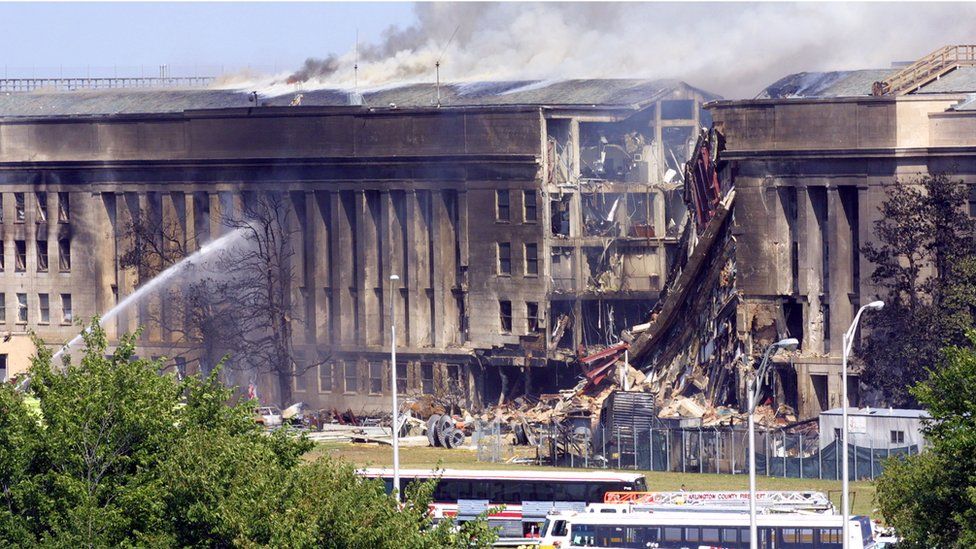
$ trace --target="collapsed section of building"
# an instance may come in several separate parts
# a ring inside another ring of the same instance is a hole
[[[391,308],[396,311],[398,360],[395,391],[406,394],[460,391],[469,408],[575,384],[577,358],[618,342],[621,329],[644,322],[656,302],[685,220],[681,170],[700,127],[711,123],[701,104],[716,97],[678,81],[577,80],[557,82],[500,82],[392,87],[361,94],[337,90],[312,90],[276,97],[212,90],[25,92],[0,96],[0,189],[4,251],[0,295],[0,323],[20,342],[31,329],[53,345],[70,340],[79,330],[72,321],[109,310],[147,282],[146,274],[120,261],[134,250],[133,223],[147,216],[176,231],[191,253],[227,230],[220,218],[249,206],[260,193],[278,193],[296,239],[289,265],[295,356],[294,397],[315,408],[385,410],[392,391],[389,360]],[[181,372],[212,368],[195,344],[172,328],[184,320],[175,304],[155,294],[109,321],[110,338],[143,325],[138,347],[145,356],[164,356]],[[269,375],[227,373],[230,384],[253,385],[266,402],[277,401],[277,380]],[[24,369],[27,352],[6,354],[5,376]]]
[[[923,174],[947,173],[969,185],[976,183],[976,59],[973,46],[949,46],[903,68],[790,75],[768,88],[755,100],[714,102],[705,106],[715,120],[712,130],[700,136],[684,178],[686,199],[692,212],[660,301],[649,324],[638,330],[630,355],[648,373],[649,387],[663,404],[679,397],[692,397],[701,407],[744,406],[746,378],[770,343],[792,336],[801,342],[796,352],[775,355],[772,379],[760,401],[793,408],[802,420],[841,405],[841,340],[859,307],[880,297],[871,277],[874,267],[860,251],[865,244],[876,241],[874,227],[888,185],[908,184]],[[862,402],[856,341],[854,358],[849,367],[850,406]]]

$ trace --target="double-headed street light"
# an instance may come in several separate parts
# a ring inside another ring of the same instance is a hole
[[[748,385],[748,419],[749,441],[749,481],[750,549],[758,548],[757,535],[756,512],[756,475],[755,452],[755,431],[754,412],[757,405],[756,398],[762,380],[767,374],[771,357],[779,350],[794,351],[800,343],[794,338],[786,338],[770,345],[765,352],[759,368]]]
[[[400,280],[398,275],[394,274],[390,276],[390,314],[391,336],[391,360],[390,373],[392,400],[392,437],[393,459],[393,492],[398,503],[400,502],[399,461],[398,443],[399,425],[398,400],[398,392],[396,370],[396,325],[395,306],[396,300],[395,293],[395,284]]]
[[[855,333],[861,316],[866,310],[877,311],[884,308],[884,301],[875,301],[861,307],[856,314],[850,328],[843,334],[842,355],[842,475],[842,512],[843,516],[842,537],[842,549],[847,549],[848,545],[850,512],[849,505],[848,452],[849,435],[848,414],[848,386],[847,382],[848,358],[853,345]]]

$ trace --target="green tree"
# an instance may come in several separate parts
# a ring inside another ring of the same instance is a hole
[[[886,304],[884,310],[866,318],[870,333],[864,353],[866,364],[863,382],[881,391],[886,405],[909,406],[914,404],[909,388],[922,379],[938,358],[940,349],[950,345],[961,345],[967,342],[966,331],[974,326],[973,312],[976,308],[976,223],[966,212],[969,187],[945,174],[926,175],[911,184],[890,185],[886,190],[887,199],[880,208],[881,217],[875,223],[876,241],[862,247],[865,257],[876,266],[870,278],[882,290]]]
[[[40,341],[30,372],[30,396],[18,393],[10,384],[0,384],[0,546],[104,547],[117,546],[185,547],[479,547],[491,542],[491,534],[479,520],[458,530],[447,522],[433,527],[426,512],[433,484],[423,484],[412,490],[403,509],[383,491],[383,483],[359,478],[351,466],[326,459],[307,464],[304,458],[312,443],[280,430],[269,436],[253,422],[251,401],[239,401],[218,381],[219,368],[205,378],[158,375],[161,364],[135,358],[134,336],[123,336],[114,354],[106,358],[107,343],[104,331],[96,324],[84,334],[85,346],[78,363],[68,357],[58,366]],[[27,398],[37,398],[37,409],[28,406]]]
[[[976,342],[976,332],[969,331],[969,345],[948,347],[942,354],[937,366],[929,372],[929,379],[918,384],[911,390],[919,403],[931,413],[932,419],[925,428],[926,439],[932,445],[919,455],[888,460],[883,474],[877,482],[877,502],[886,522],[895,527],[904,540],[904,548],[976,548],[976,352],[972,349]]]

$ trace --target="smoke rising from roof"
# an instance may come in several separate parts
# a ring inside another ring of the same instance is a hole
[[[730,98],[748,98],[786,74],[803,71],[888,68],[892,61],[915,59],[946,44],[976,42],[973,26],[976,5],[965,3],[942,4],[824,3],[781,4],[777,3],[664,3],[646,4],[624,3],[417,3],[415,24],[388,28],[377,42],[358,45],[360,87],[434,80],[434,63],[441,58],[441,80],[455,81],[633,77],[638,78],[676,78]],[[307,60],[304,67],[287,78],[281,76],[266,80],[263,87],[277,87],[286,82],[302,82],[306,89],[320,87],[353,87],[356,51],[352,46],[348,52]],[[457,27],[455,39],[445,47]]]

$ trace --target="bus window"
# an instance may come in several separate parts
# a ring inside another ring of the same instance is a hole
[[[678,527],[664,527],[663,537],[664,541],[671,542],[678,542],[682,541],[682,529]]]
[[[632,485],[632,490],[637,491],[647,491],[645,479],[642,477],[635,481]]]
[[[820,530],[820,546],[825,549],[833,549],[835,546],[839,548],[842,544],[842,530],[839,528],[824,528]]]
[[[458,485],[459,481],[455,479],[440,479],[435,488],[432,496],[433,502],[455,502],[459,499],[458,494]]]
[[[685,540],[688,541],[695,541],[693,542],[701,541],[699,528],[695,527],[685,528]]]
[[[567,533],[567,522],[564,520],[556,520],[553,525],[552,532],[551,536],[565,536]]]
[[[565,501],[568,500],[559,494],[555,484],[541,481],[532,482],[534,490],[534,498],[532,501]]]
[[[860,531],[863,546],[867,546],[872,542],[873,534],[872,526],[869,517],[863,516],[857,516],[852,519],[858,523],[856,525],[852,525],[852,529],[856,532],[859,525]]]
[[[737,543],[737,528],[722,528],[722,542],[730,542],[734,544]]]
[[[701,541],[706,542],[720,542],[719,530],[718,528],[701,528]]]
[[[593,525],[577,524],[572,526],[571,531],[571,545],[578,546],[591,546],[595,545],[596,539],[596,533]]]

